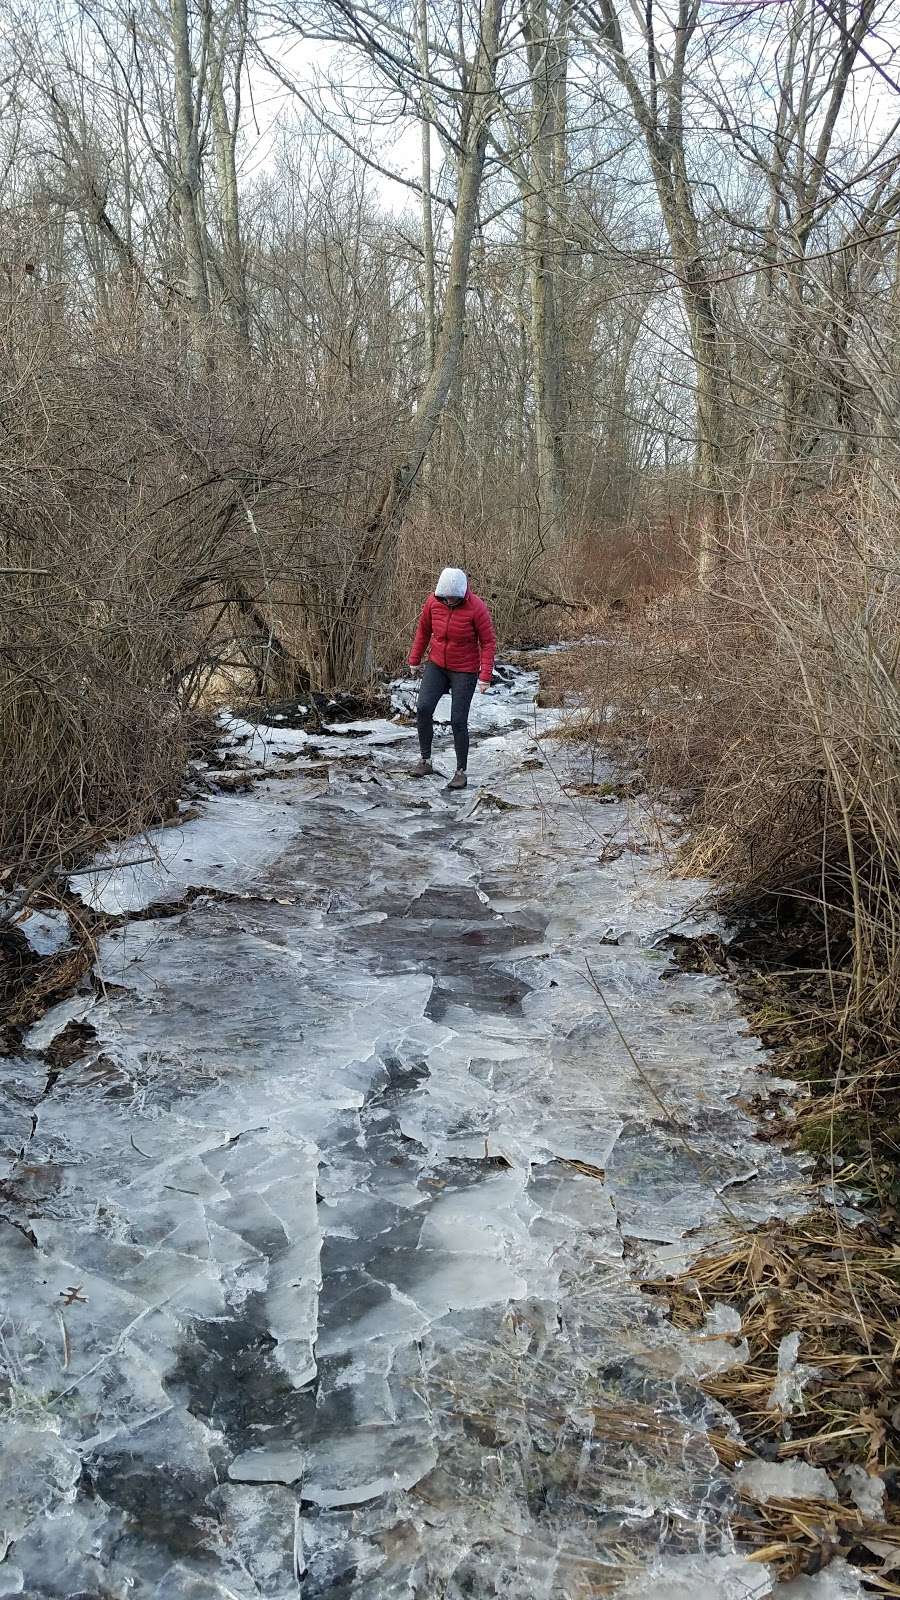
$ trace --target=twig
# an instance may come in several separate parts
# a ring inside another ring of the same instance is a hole
[[[57,1314],[62,1335],[63,1347],[63,1369],[68,1370],[70,1359],[70,1349],[68,1333],[64,1319],[61,1311],[57,1309]]]

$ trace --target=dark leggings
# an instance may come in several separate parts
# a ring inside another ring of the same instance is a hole
[[[468,715],[477,682],[477,673],[446,670],[429,661],[425,665],[419,693],[417,711],[417,725],[421,755],[426,762],[431,756],[433,733],[433,715],[438,702],[447,691],[451,696],[451,724],[458,770],[466,771],[469,746]]]

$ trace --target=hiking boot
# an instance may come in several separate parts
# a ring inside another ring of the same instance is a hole
[[[465,771],[457,770],[453,777],[447,785],[448,791],[461,790],[467,787],[467,775]]]
[[[426,776],[433,775],[434,770],[431,761],[423,758],[411,769],[410,776],[414,778],[421,778]]]

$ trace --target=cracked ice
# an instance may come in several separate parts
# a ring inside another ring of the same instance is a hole
[[[603,804],[564,792],[586,758],[545,743],[531,676],[515,675],[475,708],[474,787],[460,797],[408,779],[414,735],[391,722],[316,741],[314,781],[302,733],[252,729],[246,762],[290,757],[292,777],[209,802],[203,815],[80,874],[79,892],[113,911],[227,886],[245,898],[202,894],[174,915],[124,924],[101,943],[97,985],[39,1023],[4,1077],[3,1367],[0,1593],[73,1600],[248,1600],[252,1597],[569,1597],[621,1576],[631,1595],[770,1594],[766,1570],[746,1568],[727,1535],[733,1492],[705,1437],[715,1412],[691,1382],[703,1364],[636,1289],[636,1263],[663,1271],[721,1228],[728,1212],[753,1220],[802,1204],[792,1163],[760,1141],[735,1103],[764,1061],[729,992],[717,978],[675,972],[659,944],[664,931],[691,918],[703,886],[670,878],[641,803]],[[42,1051],[74,1016],[95,1029],[86,1053],[48,1084]],[[723,1312],[709,1359],[726,1365],[734,1327]],[[601,862],[604,835],[635,846]]]

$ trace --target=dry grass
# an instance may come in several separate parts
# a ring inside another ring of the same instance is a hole
[[[824,1076],[832,1082],[837,1118],[884,1129],[891,1160],[900,1152],[900,1104],[897,1100],[900,1020],[900,572],[895,529],[900,483],[863,477],[832,496],[765,520],[758,510],[732,529],[732,551],[715,593],[701,598],[676,589],[617,624],[614,649],[574,654],[560,671],[582,671],[581,706],[570,718],[570,733],[639,763],[650,788],[678,801],[691,823],[690,841],[680,860],[686,875],[715,877],[724,903],[740,914],[777,905],[783,931],[803,926],[800,960],[785,935],[785,967],[806,967],[804,1005],[790,1007],[794,1036],[804,1007]]]
[[[700,1258],[684,1276],[645,1285],[646,1292],[666,1297],[675,1326],[697,1331],[718,1301],[739,1308],[750,1355],[745,1363],[703,1381],[704,1390],[734,1414],[752,1450],[781,1461],[800,1459],[828,1470],[838,1490],[838,1502],[775,1501],[762,1506],[749,1502],[735,1530],[765,1559],[775,1561],[783,1577],[815,1570],[840,1551],[873,1572],[893,1555],[900,1559],[900,1517],[894,1492],[900,1465],[900,1414],[896,1380],[897,1328],[900,1315],[900,1248],[872,1227],[850,1230],[830,1211],[796,1224],[776,1222],[736,1237],[732,1245]],[[799,1362],[815,1370],[805,1381],[803,1399],[785,1413],[773,1401],[783,1338],[799,1333]],[[888,1487],[886,1519],[874,1521],[859,1511],[841,1474],[848,1461],[884,1477]],[[895,1592],[878,1581],[880,1592]]]
[[[679,1281],[648,1286],[667,1297],[678,1325],[698,1330],[717,1300],[739,1307],[751,1354],[744,1364],[703,1384],[737,1418],[749,1447],[768,1457],[805,1460],[834,1474],[839,1502],[748,1503],[736,1527],[758,1560],[772,1560],[783,1577],[819,1570],[839,1551],[863,1567],[872,1593],[900,1593],[900,1520],[891,1508],[884,1523],[867,1520],[853,1502],[840,1468],[848,1462],[884,1475],[893,1507],[900,1470],[900,1388],[897,1377],[900,1251],[896,1241],[900,1191],[900,577],[895,528],[900,485],[866,476],[827,497],[766,519],[758,511],[735,524],[715,595],[698,596],[679,585],[608,619],[614,647],[573,653],[541,675],[547,697],[578,696],[564,733],[639,767],[649,788],[681,808],[691,826],[679,863],[685,874],[715,878],[721,905],[735,915],[742,931],[728,941],[701,941],[700,964],[739,980],[754,1029],[778,1052],[775,1070],[801,1078],[810,1095],[793,1116],[777,1114],[770,1128],[816,1154],[820,1176],[857,1185],[871,1198],[872,1224],[852,1231],[830,1213],[798,1225],[772,1224],[738,1238],[730,1249],[703,1259]],[[771,1404],[782,1338],[800,1334],[800,1361],[818,1369],[802,1410],[788,1417]]]
[[[900,1466],[900,1434],[890,1421],[896,1403],[894,1366],[900,1301],[900,1250],[870,1230],[843,1228],[832,1213],[823,1213],[800,1224],[772,1223],[737,1239],[728,1251],[701,1258],[680,1281],[647,1286],[667,1294],[676,1326],[701,1328],[706,1311],[718,1300],[739,1306],[751,1356],[745,1364],[705,1383],[704,1388],[738,1414],[749,1444],[776,1443],[779,1460],[799,1456],[826,1468],[852,1459],[875,1470]],[[801,1335],[800,1361],[815,1366],[819,1373],[802,1413],[792,1414],[790,1423],[769,1401],[778,1375],[778,1354],[782,1339],[794,1331]]]

